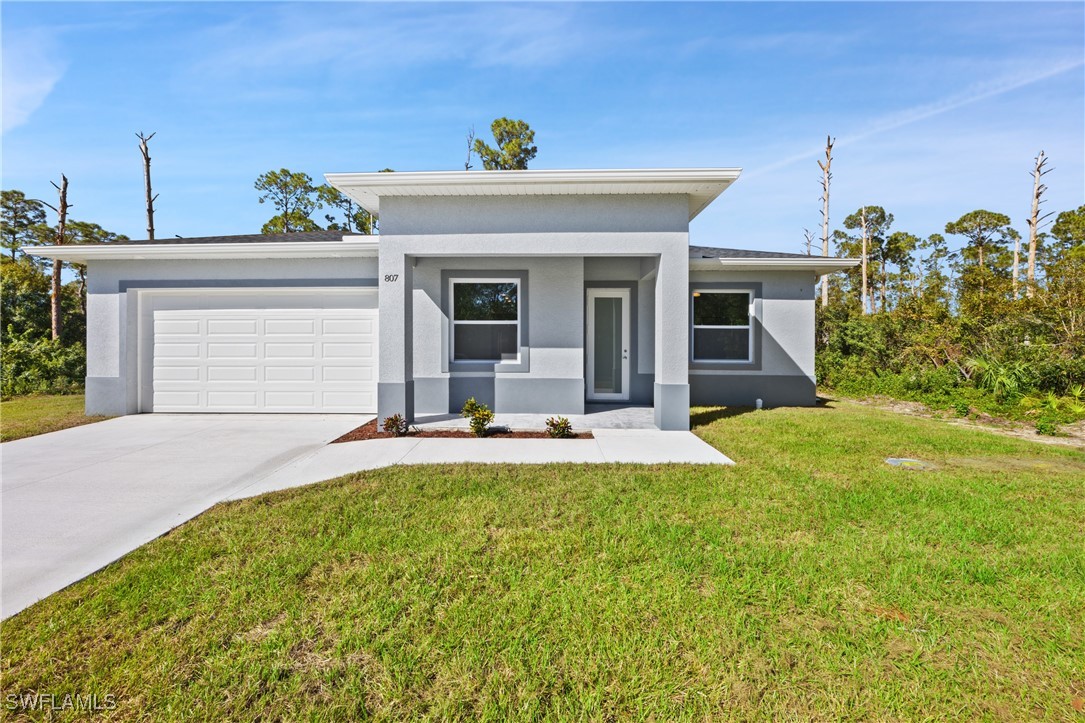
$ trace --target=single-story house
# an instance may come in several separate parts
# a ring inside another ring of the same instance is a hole
[[[86,412],[111,415],[157,412],[373,413],[378,416],[448,414],[472,396],[499,412],[581,414],[592,403],[651,405],[659,429],[688,430],[690,405],[814,405],[814,290],[820,276],[855,265],[854,260],[689,245],[689,223],[739,177],[739,169],[653,169],[358,173],[328,174],[326,180],[380,219],[380,235],[355,235],[334,231],[269,235],[160,239],[103,245],[34,247],[30,254],[86,264],[88,284]]]

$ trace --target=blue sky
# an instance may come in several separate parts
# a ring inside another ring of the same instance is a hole
[[[525,118],[537,132],[534,168],[743,167],[743,177],[691,226],[692,244],[798,251],[806,228],[819,229],[819,157],[827,132],[837,137],[832,202],[833,227],[862,204],[881,204],[896,216],[895,228],[926,236],[967,211],[982,207],[1008,214],[1023,234],[1030,201],[1032,160],[1041,148],[1052,158],[1047,210],[1062,211],[1085,202],[1085,3],[676,3],[578,4],[148,3],[2,3],[3,97],[3,186],[51,199],[50,180],[67,173],[74,216],[138,238],[144,235],[141,164],[134,132],[158,132],[151,144],[159,237],[257,232],[272,210],[258,203],[253,181],[260,172],[283,166],[321,180],[324,172],[462,169],[468,127],[485,137],[493,117]]]

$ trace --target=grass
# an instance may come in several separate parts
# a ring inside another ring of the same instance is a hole
[[[104,420],[104,416],[84,416],[84,395],[36,395],[11,398],[0,402],[0,441],[5,442]]]
[[[695,410],[696,432],[739,462],[735,467],[584,465],[403,467],[353,475],[333,482],[220,506],[3,623],[2,694],[40,693],[116,695],[115,719],[683,719],[1082,720],[1075,708],[1085,697],[1085,461],[1081,454],[846,403],[829,408],[774,410]],[[883,464],[886,456],[915,456],[938,466],[934,472],[906,471]]]

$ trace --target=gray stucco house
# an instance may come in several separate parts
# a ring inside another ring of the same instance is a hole
[[[819,276],[854,265],[854,260],[689,246],[689,223],[739,177],[739,169],[646,169],[328,174],[326,180],[381,219],[379,237],[328,232],[160,240],[98,246],[37,247],[32,253],[88,265],[87,413],[116,415],[149,412],[343,412],[414,416],[453,412],[471,395],[500,412],[579,414],[591,403],[651,405],[660,429],[688,430],[690,404],[805,405],[814,404],[814,292]]]

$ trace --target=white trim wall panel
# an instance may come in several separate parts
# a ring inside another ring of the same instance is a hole
[[[153,311],[152,407],[154,412],[190,412],[373,413],[377,407],[377,309],[238,309],[157,309]]]

